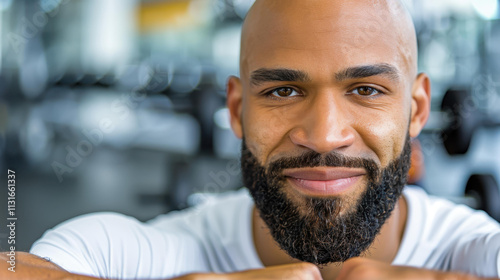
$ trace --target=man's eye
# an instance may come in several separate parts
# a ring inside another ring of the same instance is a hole
[[[380,91],[374,88],[366,86],[362,86],[364,87],[359,87],[353,90],[351,93],[357,94],[363,96],[373,96],[377,95],[381,93]]]
[[[286,87],[282,87],[284,88],[279,88],[269,92],[269,94],[273,95],[273,96],[281,98],[286,97],[291,97],[299,95],[299,93],[295,90],[292,88]]]

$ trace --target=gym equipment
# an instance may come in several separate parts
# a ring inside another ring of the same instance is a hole
[[[464,196],[458,197],[445,197],[445,198],[458,204],[464,204],[472,208],[485,211],[489,215],[496,220],[500,222],[500,188],[494,176],[490,174],[472,174],[467,181],[464,193]]]
[[[473,136],[477,128],[482,127],[495,128],[500,126],[500,119],[496,119],[481,111],[477,106],[469,91],[465,90],[450,89],[445,94],[442,101],[441,108],[444,116],[442,117],[448,125],[442,130],[442,137],[444,146],[449,155],[461,155],[467,153]]]
[[[474,198],[478,203],[477,209],[483,210],[496,220],[500,222],[500,192],[499,187],[494,177],[490,174],[472,174],[467,183],[465,191],[465,195]]]

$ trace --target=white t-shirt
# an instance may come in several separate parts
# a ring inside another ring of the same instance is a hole
[[[195,272],[231,272],[259,268],[263,268],[253,243],[252,230],[252,214],[253,202],[247,191],[242,190],[221,195],[207,203],[194,208],[162,215],[146,223],[142,223],[133,218],[118,214],[110,213],[89,214],[69,220],[48,231],[32,246],[30,253],[49,259],[70,272],[98,277],[125,279],[169,278]],[[428,195],[421,189],[406,187],[403,193],[408,203],[408,218],[402,242],[393,264],[428,268],[433,269],[462,271],[481,276],[500,277],[500,225],[484,213]]]

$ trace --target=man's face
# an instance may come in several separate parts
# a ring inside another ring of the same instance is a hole
[[[341,1],[258,1],[254,12],[246,22],[243,32],[240,75],[242,81],[229,81],[228,102],[232,116],[232,124],[236,134],[244,139],[242,165],[247,186],[260,178],[285,199],[288,206],[301,217],[309,217],[330,211],[333,220],[355,214],[360,210],[359,206],[370,191],[370,187],[380,189],[388,185],[382,181],[382,174],[389,177],[406,169],[407,161],[401,160],[410,137],[415,137],[422,126],[414,120],[418,102],[414,98],[415,60],[412,44],[402,36],[405,28],[395,24],[393,7],[378,7],[380,1],[345,3]],[[337,159],[333,165],[327,164],[329,156]],[[264,219],[269,227],[279,229],[279,225],[270,225],[271,221]],[[328,210],[323,207],[334,202],[335,206]],[[280,162],[294,162],[277,168]],[[233,95],[241,91],[239,102]],[[383,197],[382,205],[388,202],[388,197]],[[273,177],[283,178],[276,182]],[[317,159],[310,162],[310,156]]]

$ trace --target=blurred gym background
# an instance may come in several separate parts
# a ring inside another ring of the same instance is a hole
[[[0,173],[0,221],[6,221],[7,167],[16,172],[17,250],[26,250],[47,229],[71,217],[95,211],[117,211],[145,221],[159,214],[193,205],[210,198],[211,194],[242,187],[238,166],[240,143],[230,131],[225,103],[224,85],[228,75],[237,75],[240,26],[253,0],[0,0]],[[420,149],[414,155],[413,180],[432,194],[453,198],[479,207],[478,196],[490,198],[490,208],[500,204],[499,195],[490,189],[494,183],[483,178],[500,180],[500,16],[498,0],[416,0],[407,2],[416,23],[420,47],[419,68],[429,74],[433,83],[433,113],[424,133],[419,137]],[[478,180],[491,187],[475,191],[475,200],[466,200],[464,194],[470,174],[483,174]],[[4,225],[0,230],[0,250],[7,250],[6,230]]]

